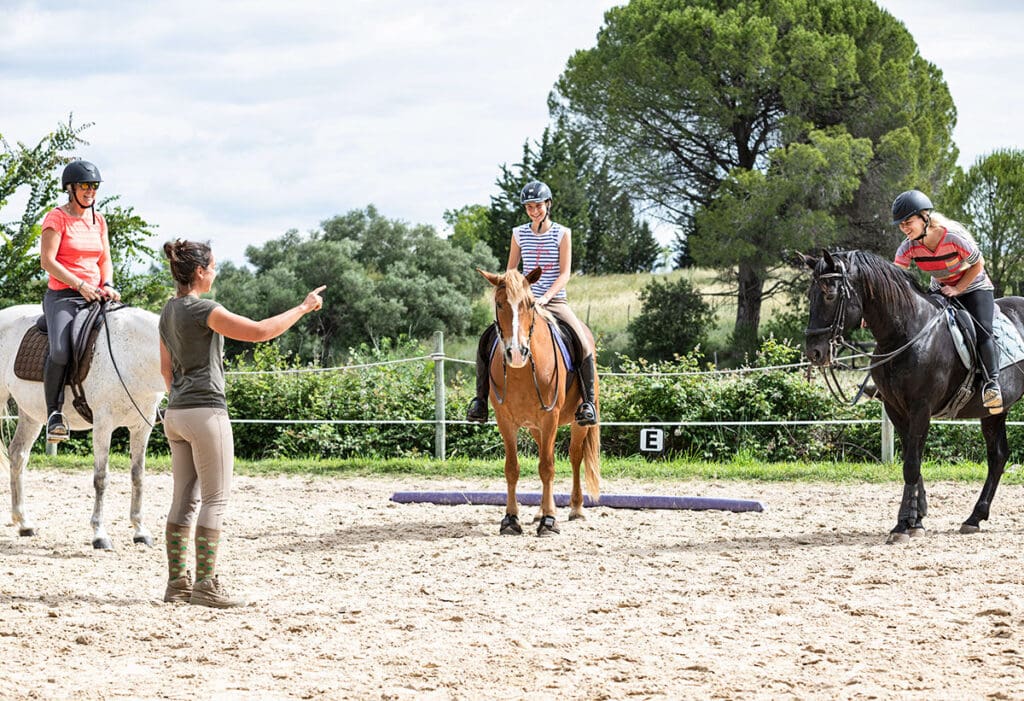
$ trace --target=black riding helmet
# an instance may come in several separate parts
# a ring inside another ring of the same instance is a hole
[[[82,160],[73,160],[63,169],[61,181],[63,190],[67,191],[69,185],[86,182],[93,182],[97,183],[102,182],[102,178],[98,168],[93,163]],[[69,196],[74,197],[76,204],[83,208],[82,202],[79,202],[77,193],[74,188],[69,192]],[[92,209],[93,224],[96,219],[95,212],[95,203],[88,208]]]
[[[98,169],[95,165],[90,162],[82,160],[74,160],[65,167],[62,174],[62,189],[66,190],[68,185],[85,182],[102,182],[102,178]]]
[[[552,193],[550,188],[544,183],[540,181],[532,181],[522,188],[520,196],[521,204],[525,204],[529,202],[542,202],[552,200]]]
[[[892,225],[898,225],[909,217],[924,212],[933,210],[934,207],[931,201],[925,194],[918,190],[908,190],[898,195],[895,199],[892,205]]]

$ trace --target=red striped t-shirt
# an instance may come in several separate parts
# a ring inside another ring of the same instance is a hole
[[[895,255],[894,264],[908,268],[913,261],[919,269],[931,275],[931,290],[938,291],[944,285],[954,286],[968,269],[981,258],[981,250],[969,233],[961,229],[946,229],[934,251],[920,242],[907,239],[902,242]],[[993,285],[983,269],[963,293],[981,289],[993,289]]]

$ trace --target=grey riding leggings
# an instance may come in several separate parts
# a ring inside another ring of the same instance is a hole
[[[77,292],[69,289],[63,290],[46,290],[43,301],[43,310],[47,326],[47,334],[49,345],[49,361],[58,366],[66,366],[71,360],[71,341],[72,323],[78,311],[88,306],[89,302]]]
[[[171,451],[173,482],[173,493],[171,507],[168,513],[168,523],[186,526],[196,525],[213,530],[221,530],[231,489],[233,466],[233,434],[227,410],[219,408],[199,408],[167,409],[164,420],[164,429]]]

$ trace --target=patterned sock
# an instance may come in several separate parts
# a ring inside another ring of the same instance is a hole
[[[196,531],[196,581],[214,576],[216,567],[217,550],[220,538],[220,531],[197,526]]]
[[[187,571],[187,559],[191,527],[174,524],[167,522],[165,530],[165,538],[168,563],[168,580],[176,579],[185,575]]]

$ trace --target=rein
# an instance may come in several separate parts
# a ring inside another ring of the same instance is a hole
[[[152,428],[155,426],[142,411],[129,390],[117,365],[114,353],[112,347],[109,325],[106,320],[107,311],[105,300],[100,303],[100,314],[103,319],[103,323],[108,349],[113,367],[118,378],[133,406],[146,424]],[[115,311],[118,309],[126,308],[128,305],[123,304],[111,311]]]

